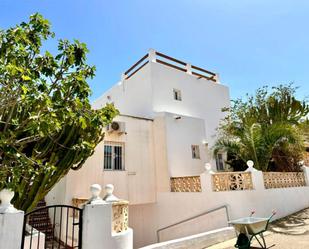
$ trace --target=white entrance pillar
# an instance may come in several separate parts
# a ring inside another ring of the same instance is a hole
[[[101,189],[100,185],[96,184],[91,186],[92,197],[86,205],[85,205],[83,213],[83,226],[82,249],[102,249],[106,248],[113,249],[133,249],[133,230],[128,227],[128,202],[120,200],[112,194],[113,188],[110,184],[106,186],[107,196],[106,195],[103,201],[99,196]]]
[[[16,209],[10,204],[10,202],[15,193],[7,189],[0,190],[0,198],[1,202],[0,209],[0,248],[11,249],[16,249],[21,247],[22,231],[23,228],[24,212]]]

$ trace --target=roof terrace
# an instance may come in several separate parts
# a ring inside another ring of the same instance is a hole
[[[159,63],[164,65],[184,72],[195,76],[199,79],[204,79],[212,81],[218,83],[219,79],[218,74],[199,67],[190,64],[174,58],[164,54],[156,51],[152,49],[150,49],[148,53],[145,55],[133,65],[123,74],[122,79],[126,80],[130,78],[136,73],[149,63],[149,61]]]

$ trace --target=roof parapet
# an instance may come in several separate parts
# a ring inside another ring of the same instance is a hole
[[[199,79],[203,78],[217,83],[219,82],[219,76],[218,74],[199,67],[190,64],[156,51],[154,49],[150,49],[148,53],[145,55],[127,70],[126,72],[122,74],[121,82],[122,80],[122,82],[130,78],[137,72],[150,62],[153,62],[162,64],[184,72],[195,76]]]

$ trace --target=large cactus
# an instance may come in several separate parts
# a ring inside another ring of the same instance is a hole
[[[93,110],[89,102],[90,90],[86,80],[93,77],[95,68],[86,64],[86,56],[87,50],[86,45],[75,40],[73,44],[66,40],[59,40],[58,53],[55,57],[48,52],[41,53],[42,42],[54,36],[50,29],[50,23],[38,14],[30,16],[30,21],[5,30],[0,30],[0,190],[4,188],[11,188],[16,193],[12,201],[15,207],[29,212],[69,170],[79,169],[87,158],[94,152],[94,148],[103,138],[102,128],[109,123],[118,112],[112,105],[108,105],[101,109]]]

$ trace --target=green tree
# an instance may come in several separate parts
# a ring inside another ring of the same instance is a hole
[[[258,89],[255,96],[247,96],[247,100],[238,99],[232,102],[231,108],[224,109],[230,113],[219,128],[219,138],[214,148],[215,154],[220,150],[228,151],[229,158],[233,159],[227,162],[235,168],[240,165],[235,165],[235,162],[242,162],[239,168],[243,168],[246,161],[250,159],[254,161],[256,168],[265,171],[269,170],[292,171],[299,170],[298,163],[301,159],[303,148],[302,144],[303,138],[299,128],[301,121],[309,112],[309,107],[307,101],[301,101],[296,99],[295,94],[296,88],[291,84],[288,85],[281,85],[272,89],[273,91],[269,93],[269,89],[265,87]]]
[[[11,188],[15,193],[13,203],[15,207],[27,211],[31,210],[70,169],[75,170],[79,169],[88,157],[92,155],[95,147],[104,138],[103,128],[119,113],[112,105],[108,105],[101,109],[93,110],[88,99],[91,92],[86,80],[95,76],[95,67],[87,65],[86,60],[87,49],[86,45],[76,40],[72,43],[67,40],[58,40],[58,53],[54,56],[47,51],[43,51],[43,42],[54,37],[48,21],[38,14],[33,14],[29,21],[8,29],[0,31],[0,189]]]

